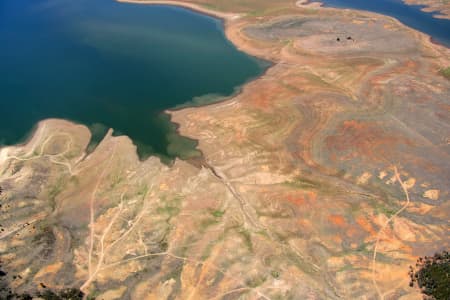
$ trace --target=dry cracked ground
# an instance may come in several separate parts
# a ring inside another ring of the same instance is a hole
[[[450,50],[431,43],[427,37],[402,25],[393,19],[371,13],[296,6],[290,1],[204,1],[196,8],[227,12],[226,31],[229,39],[243,51],[274,62],[266,74],[246,85],[239,95],[222,103],[170,112],[182,135],[197,139],[201,157],[165,165],[154,157],[140,162],[135,147],[127,137],[108,134],[93,152],[85,153],[91,135],[86,127],[61,120],[43,120],[27,144],[0,149],[1,225],[0,233],[1,299],[10,293],[35,295],[46,290],[59,291],[69,288],[81,289],[89,298],[104,299],[421,299],[420,291],[409,286],[408,268],[418,257],[449,248],[450,116],[450,81],[439,72],[450,65]]]

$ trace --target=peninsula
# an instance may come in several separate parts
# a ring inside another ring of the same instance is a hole
[[[431,42],[429,36],[407,27],[393,18],[373,13],[297,4],[286,0],[123,1],[143,4],[175,5],[224,19],[226,37],[240,50],[274,64],[260,77],[247,83],[239,94],[219,103],[168,111],[180,134],[197,141],[200,155],[168,164],[153,156],[143,161],[139,160],[132,140],[126,136],[115,136],[112,128],[92,153],[86,151],[91,135],[88,127],[59,119],[42,120],[27,144],[0,148],[0,266],[0,295],[66,295],[70,293],[80,298],[101,299],[422,299],[421,289],[410,286],[409,267],[415,265],[418,258],[449,248],[450,116],[450,49]]]

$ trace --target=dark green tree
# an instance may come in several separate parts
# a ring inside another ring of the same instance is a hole
[[[442,251],[441,253],[437,253],[433,256],[427,257],[429,256],[421,257],[418,259],[415,267],[410,266],[409,274],[411,279],[410,286],[413,287],[417,284],[421,291],[424,295],[424,299],[450,300],[450,255],[448,251]]]

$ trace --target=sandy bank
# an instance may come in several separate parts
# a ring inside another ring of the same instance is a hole
[[[199,5],[178,1],[163,1],[141,0],[117,0],[117,2],[128,3],[140,4],[155,5],[167,5],[176,6],[189,9],[198,12],[225,20],[231,20],[239,18],[242,15],[220,12],[209,9]]]

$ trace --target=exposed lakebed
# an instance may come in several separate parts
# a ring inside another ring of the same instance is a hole
[[[415,5],[409,5],[404,3],[400,0],[378,0],[374,1],[364,0],[323,0],[322,2],[327,6],[333,6],[331,7],[356,9],[370,11],[394,17],[404,24],[408,26],[424,33],[432,37],[436,41],[450,48],[450,20],[438,18],[434,17],[440,13],[436,12],[426,12],[422,11],[423,6]]]
[[[233,94],[239,86],[263,72],[267,64],[236,49],[225,37],[221,20],[180,8],[165,6],[150,6],[116,2],[112,0],[39,0],[35,1],[19,0],[4,0],[0,4],[0,102],[2,115],[0,119],[0,145],[9,145],[23,141],[37,122],[47,118],[64,118],[90,126],[95,141],[101,139],[107,128],[113,128],[116,134],[124,134],[130,137],[137,146],[140,157],[155,154],[166,159],[189,154],[195,148],[195,141],[179,136],[174,125],[163,111],[189,102],[196,98],[209,99]]]

